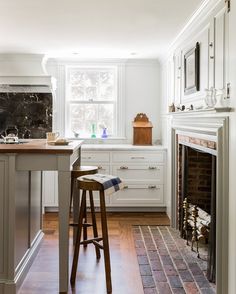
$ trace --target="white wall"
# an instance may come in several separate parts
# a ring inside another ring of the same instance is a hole
[[[106,60],[104,63],[112,63],[123,64],[124,70],[123,93],[124,105],[123,110],[125,113],[123,114],[125,127],[125,135],[126,139],[123,142],[131,143],[133,138],[132,122],[137,113],[143,112],[146,113],[153,125],[153,141],[154,143],[161,138],[161,120],[160,116],[161,112],[160,107],[160,64],[155,60]],[[57,117],[55,125],[55,129],[59,130],[61,134],[64,134],[64,124],[65,126],[64,117],[65,94],[64,81],[64,68],[66,64],[78,64],[78,61],[54,60],[48,61],[47,69],[48,73],[54,76],[57,80],[57,85],[55,109],[57,110],[56,115]],[[104,62],[96,60],[95,63],[98,64],[98,62],[101,64]],[[91,64],[92,64],[92,61],[87,61]]]
[[[153,139],[154,143],[156,140],[161,138],[161,110],[160,87],[160,68],[159,64],[155,61],[146,61],[141,62],[137,61],[135,62],[128,62],[126,65],[125,92],[125,109],[126,113],[125,117],[126,123],[126,134],[128,139],[131,140],[133,135],[132,122],[136,114],[141,112],[146,113],[149,119],[153,124]]]

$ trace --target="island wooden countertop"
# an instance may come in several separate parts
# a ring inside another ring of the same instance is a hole
[[[31,153],[52,154],[63,154],[67,153],[71,154],[77,149],[81,146],[83,141],[72,141],[67,145],[51,145],[47,144],[46,139],[30,139],[28,140],[24,140],[23,143],[17,144],[0,144],[0,153]]]

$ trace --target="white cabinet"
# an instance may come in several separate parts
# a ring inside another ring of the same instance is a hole
[[[145,147],[136,151],[133,145],[131,150],[128,149],[124,150],[119,150],[118,146],[115,150],[109,149],[109,145],[106,150],[99,150],[99,146],[96,150],[87,150],[82,148],[81,157],[81,164],[98,166],[99,173],[106,174],[112,174],[120,177],[123,181],[125,185],[125,189],[114,194],[106,198],[106,205],[113,208],[118,207],[122,208],[129,207],[165,207],[165,190],[166,156],[165,149],[157,150],[153,147]],[[57,178],[57,173],[48,171],[43,173],[43,184],[44,206],[47,208],[58,207]],[[99,206],[99,196],[97,192],[95,192],[95,206]]]
[[[143,206],[141,207],[165,206],[164,203],[163,185],[147,184],[138,184],[140,183],[133,184],[129,184],[129,182],[126,182],[125,189],[121,191],[119,191],[111,196],[112,200],[112,202],[111,200],[112,206],[125,207],[123,206],[130,207],[138,207]]]
[[[211,89],[212,87],[218,90],[224,89],[224,98],[222,102],[223,106],[229,106],[230,103],[229,98],[230,85],[229,74],[229,20],[230,16],[227,1],[216,1],[214,8],[210,5],[206,10],[197,16],[197,22],[193,21],[179,37],[174,45],[175,49],[173,52],[169,52],[169,56],[174,56],[169,60],[168,69],[168,85],[167,87],[169,96],[172,101],[167,101],[170,104],[175,101],[175,105],[182,104],[188,107],[192,104],[194,107],[206,107],[204,99],[206,95],[205,89]],[[200,87],[198,91],[191,93],[185,91],[186,74],[185,73],[186,61],[184,57],[189,51],[195,47],[196,43],[199,43],[200,47],[200,67],[199,71]]]
[[[214,26],[214,35],[215,37],[213,45],[214,67],[215,65],[214,78],[214,87],[217,89],[226,89],[228,81],[228,63],[227,65],[228,59],[228,41],[229,43],[228,34],[228,19],[229,15],[227,11],[227,6],[222,3],[214,12],[213,24]]]
[[[94,152],[82,150],[82,165],[86,165],[89,163],[98,166],[104,170],[99,170],[100,173],[112,174],[120,177],[123,181],[125,185],[125,189],[110,196],[106,204],[111,207],[165,207],[164,194],[165,154],[165,150],[159,151],[149,151],[145,150],[139,151],[132,150],[124,151],[120,150],[116,151],[94,151]],[[109,164],[111,170],[108,170],[108,159],[110,159]],[[90,161],[86,160],[89,158]],[[83,160],[83,158],[87,159]]]
[[[120,207],[129,206],[138,207],[165,206],[164,199],[164,183],[165,161],[165,152],[163,151],[155,152],[157,151],[128,151],[130,152],[123,151],[113,152],[112,157],[113,160],[112,167],[113,174],[119,176],[124,181],[125,189],[111,196],[111,205]]]

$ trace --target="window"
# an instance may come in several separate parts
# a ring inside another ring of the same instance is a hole
[[[66,83],[67,119],[66,117],[67,125],[66,132],[68,136],[72,136],[77,133],[79,133],[80,137],[85,138],[91,137],[95,133],[97,137],[101,137],[104,128],[106,128],[109,137],[115,137],[120,135],[118,126],[119,122],[118,115],[119,104],[118,93],[118,66],[68,66],[66,73]]]

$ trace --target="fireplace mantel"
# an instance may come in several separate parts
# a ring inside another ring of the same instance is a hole
[[[171,120],[171,155],[172,180],[171,183],[172,186],[171,191],[172,196],[171,213],[172,214],[171,223],[175,229],[178,225],[176,221],[177,206],[176,202],[177,188],[177,165],[178,135],[212,141],[215,142],[216,146],[214,153],[216,157],[216,213],[217,217],[216,222],[216,238],[217,242],[216,251],[217,258],[216,269],[216,289],[218,294],[228,293],[228,213],[229,209],[228,205],[229,173],[229,160],[228,156],[229,134],[229,113],[216,112],[215,110],[210,111],[195,111],[172,113]],[[197,149],[201,149],[199,145]]]
[[[219,113],[228,113],[234,110],[230,107],[221,107],[219,108],[204,108],[192,110],[178,111],[174,112],[170,112],[165,115],[169,116],[173,116],[190,115],[209,115],[209,114],[213,115]]]

